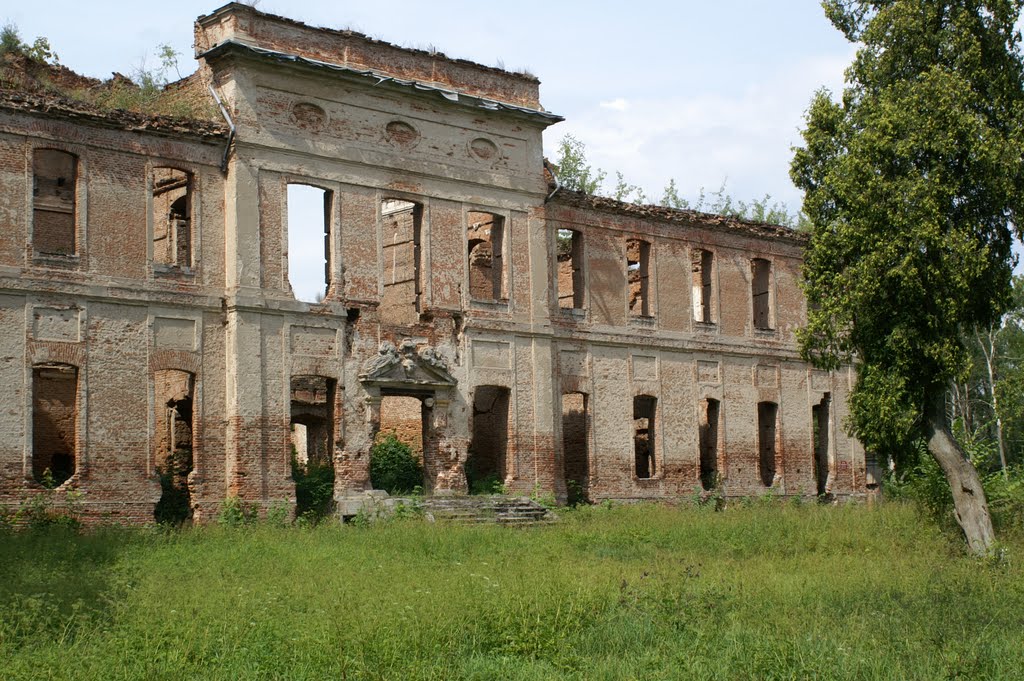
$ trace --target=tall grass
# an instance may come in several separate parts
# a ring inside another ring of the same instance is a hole
[[[0,535],[0,676],[6,678],[287,679],[849,679],[1024,678],[1024,539],[1011,537],[1003,562],[984,562],[964,556],[960,543],[906,506],[830,507],[756,504],[723,512],[653,506],[577,509],[552,526],[528,529],[434,525],[410,520],[362,528],[328,526],[306,529],[204,527],[175,533],[111,529],[80,536],[61,531]]]

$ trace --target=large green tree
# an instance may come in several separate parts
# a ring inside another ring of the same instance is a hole
[[[850,41],[860,44],[839,103],[823,90],[815,95],[808,110],[803,147],[796,149],[790,174],[805,194],[804,209],[813,226],[803,272],[809,310],[801,341],[804,355],[824,368],[855,360],[858,378],[851,400],[850,427],[868,449],[896,454],[922,436],[952,486],[956,515],[972,552],[990,552],[994,538],[983,489],[977,473],[949,432],[943,401],[948,384],[967,370],[970,356],[963,344],[964,331],[994,325],[1010,302],[1011,244],[1024,200],[1024,83],[1019,34],[1014,28],[1024,0],[827,0],[822,4],[829,19]]]

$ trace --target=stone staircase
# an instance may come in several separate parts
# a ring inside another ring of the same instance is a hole
[[[422,500],[422,507],[429,520],[468,523],[496,523],[504,525],[517,526],[550,523],[558,517],[544,506],[527,497],[496,495],[479,496],[427,497]]]

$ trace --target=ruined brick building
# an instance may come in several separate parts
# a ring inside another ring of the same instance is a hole
[[[542,109],[536,78],[378,41],[356,33],[315,28],[231,3],[195,23],[197,72],[181,87],[210,100],[216,120],[184,120],[105,111],[44,95],[0,90],[0,383],[0,502],[11,505],[46,491],[42,482],[77,488],[89,516],[148,522],[162,493],[157,471],[176,453],[188,454],[187,483],[195,518],[208,520],[229,495],[263,504],[294,503],[291,451],[334,464],[336,498],[343,503],[368,489],[368,453],[383,420],[420,434],[428,494],[466,493],[468,477],[496,476],[512,492],[605,499],[670,499],[717,487],[726,495],[826,493],[856,497],[873,487],[862,448],[841,428],[853,374],[815,371],[798,357],[794,333],[806,316],[798,279],[805,236],[787,229],[687,211],[630,205],[562,190],[543,160],[542,131],[561,118]],[[288,242],[300,229],[323,243],[321,299],[305,302],[293,293]],[[315,188],[323,209],[311,224],[289,224],[287,202],[293,184]]]

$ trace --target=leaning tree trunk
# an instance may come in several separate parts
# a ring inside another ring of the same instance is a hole
[[[956,518],[963,531],[970,550],[977,555],[987,555],[992,549],[995,538],[985,494],[977,471],[964,454],[946,425],[944,400],[941,395],[933,402],[926,415],[927,443],[929,451],[944,472],[952,492]]]

